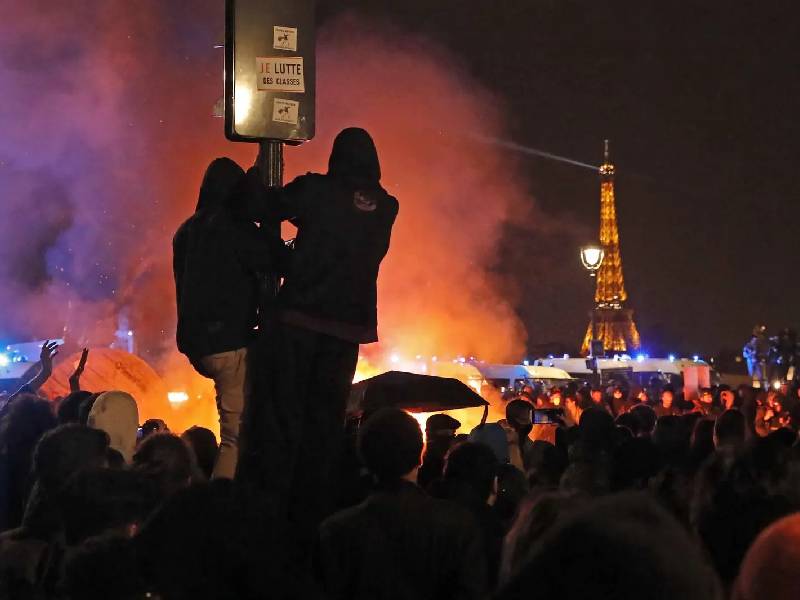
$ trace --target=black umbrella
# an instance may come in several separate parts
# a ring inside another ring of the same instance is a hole
[[[399,408],[413,412],[433,412],[472,407],[484,407],[484,421],[488,410],[488,402],[467,385],[457,379],[395,371],[390,371],[380,375],[364,380],[353,385],[348,402],[348,413],[355,414],[387,407]]]

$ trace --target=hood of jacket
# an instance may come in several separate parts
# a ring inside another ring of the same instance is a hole
[[[236,189],[241,183],[245,174],[243,169],[231,159],[223,157],[213,160],[206,170],[200,189],[196,211],[219,208],[228,204]]]
[[[373,140],[366,130],[359,128],[347,128],[340,132],[335,138],[328,165],[328,174],[360,186],[374,186],[379,183],[381,176],[380,166],[377,151]]]
[[[91,427],[105,431],[108,435],[110,440],[110,447],[120,453],[127,464],[131,463],[136,444],[139,421],[138,409],[135,399],[125,391],[110,391],[102,393],[98,396],[90,411],[87,424]]]

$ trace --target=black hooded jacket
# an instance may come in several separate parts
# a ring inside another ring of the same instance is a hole
[[[192,359],[245,347],[250,343],[257,316],[257,273],[276,269],[287,251],[279,239],[270,239],[262,234],[255,224],[237,216],[233,209],[242,189],[245,171],[229,158],[217,158],[209,165],[203,180],[195,213],[180,226],[173,239],[173,271],[175,280],[178,315],[177,338],[178,349]]]
[[[261,198],[260,209],[267,219],[289,220],[299,228],[290,265],[278,297],[283,321],[357,343],[377,342],[377,279],[380,263],[388,251],[392,227],[398,211],[398,202],[380,186],[380,169],[377,152],[369,134],[362,129],[350,128],[342,131],[335,139],[327,175],[309,173],[297,178],[280,190],[269,191],[264,201],[264,191],[250,194]],[[257,185],[258,173],[253,170],[247,174],[251,185]]]

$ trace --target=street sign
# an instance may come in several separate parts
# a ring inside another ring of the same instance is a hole
[[[225,132],[228,140],[254,142],[268,139],[299,143],[313,138],[315,131],[315,41],[313,0],[226,0],[225,85]]]

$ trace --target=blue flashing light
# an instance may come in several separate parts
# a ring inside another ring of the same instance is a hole
[[[529,360],[525,359],[524,361],[523,359],[523,365],[525,366],[529,366]]]
[[[0,354],[0,367],[4,367],[8,366],[11,361],[8,355],[6,354]]]
[[[637,362],[642,363],[646,359],[646,355],[644,354],[638,354],[636,358]]]
[[[693,358],[693,362],[699,362],[699,360],[700,360],[698,355],[694,355]]]
[[[675,355],[671,354],[669,354],[668,358],[670,362],[674,362],[675,360]]]

